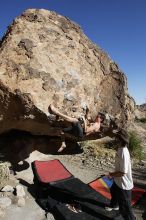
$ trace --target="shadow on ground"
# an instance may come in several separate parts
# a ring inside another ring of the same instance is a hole
[[[79,145],[79,144],[72,142],[67,142],[66,144],[67,146],[62,153],[58,153],[57,151],[60,147],[61,146],[61,142],[60,138],[56,137],[40,136],[35,136],[29,133],[24,131],[12,130],[12,131],[0,135],[0,161],[6,161],[10,162],[14,171],[18,171],[19,172],[28,168],[29,168],[29,163],[25,161],[29,157],[32,152],[36,150],[42,153],[47,155],[50,154],[54,155],[61,154],[78,154],[82,152],[82,150]]]
[[[146,189],[146,167],[139,167],[141,168],[137,168],[133,169],[133,178],[137,180],[136,182],[136,186],[137,185],[141,188]]]
[[[141,167],[133,169],[133,175],[135,182],[134,186],[135,184],[135,186],[146,190],[146,170],[144,166]],[[135,207],[137,210],[141,210],[142,212],[141,218],[140,219],[146,220],[146,192],[145,192],[138,202],[135,206]]]

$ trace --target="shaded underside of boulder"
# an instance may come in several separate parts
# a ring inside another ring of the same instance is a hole
[[[127,81],[125,76],[120,70],[116,63],[101,49],[87,38],[79,26],[67,18],[50,11],[42,9],[27,9],[21,16],[16,18],[13,23],[8,29],[0,44],[0,133],[15,129],[28,131],[34,134],[50,135],[51,136],[57,134],[58,126],[53,124],[48,116],[48,108],[49,104],[54,103],[62,113],[75,117],[85,114],[86,107],[88,106],[90,110],[93,119],[99,111],[106,112],[117,118],[120,125],[124,125],[129,120],[133,117],[133,113],[135,106],[134,101],[129,97],[127,89]],[[62,122],[59,125],[60,128]]]

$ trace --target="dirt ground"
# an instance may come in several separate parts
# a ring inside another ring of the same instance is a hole
[[[17,172],[16,178],[19,179],[20,183],[21,184],[25,187],[26,197],[26,205],[23,207],[18,207],[14,204],[8,207],[6,211],[5,216],[0,220],[44,220],[46,219],[45,214],[45,212],[39,207],[35,201],[34,197],[33,184],[33,177],[32,172],[30,166],[29,168],[20,172]],[[94,162],[95,161],[87,161],[85,162],[89,162],[85,165],[84,161],[81,156],[84,153],[72,155],[46,155],[42,154],[36,151],[32,153],[27,161],[29,163],[39,156],[39,160],[59,159],[72,174],[76,177],[82,180],[83,182],[88,183],[93,180],[100,176],[100,175],[109,172],[107,171],[114,169],[111,167],[96,166],[98,167],[93,166]],[[146,189],[146,164],[141,165],[143,166],[137,166],[133,169],[133,173],[134,181],[136,185]],[[145,199],[134,208],[134,212],[138,220],[146,219],[146,197],[145,195]],[[49,213],[47,217],[47,220],[54,220],[54,217]]]
[[[25,206],[19,207],[14,203],[5,209],[5,213],[4,217],[1,217],[1,220],[45,220],[45,213],[38,205],[35,200],[35,196],[33,180],[33,175],[31,167],[31,163],[35,160],[44,160],[59,159],[64,165],[73,175],[81,180],[85,183],[88,183],[97,178],[101,175],[105,174],[114,169],[114,159],[115,153],[112,147],[110,147],[107,149],[100,147],[95,147],[90,144],[76,145],[70,146],[66,148],[63,153],[59,154],[57,152],[58,146],[59,148],[59,143],[44,137],[40,137],[26,136],[26,134],[13,134],[8,137],[8,136],[1,137],[0,142],[0,148],[1,152],[0,156],[0,160],[7,160],[11,162],[16,173],[16,174],[13,178],[19,180],[20,185],[24,186],[26,194],[25,200],[26,202]],[[140,187],[146,189],[146,161],[144,161],[140,164],[134,164],[133,169],[133,176],[135,185]],[[134,207],[134,212],[138,220],[146,220],[146,194],[141,202]],[[47,217],[47,220],[54,220],[54,217],[49,213]]]

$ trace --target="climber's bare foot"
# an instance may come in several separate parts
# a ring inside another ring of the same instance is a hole
[[[58,152],[62,152],[66,147],[66,145],[64,141],[58,151]]]
[[[68,116],[62,113],[52,104],[50,104],[49,108],[47,109],[53,113],[51,114],[54,114],[62,118],[66,121],[71,122],[71,123],[78,122],[78,119]]]
[[[48,108],[48,112],[52,114],[53,114],[52,108],[52,104],[50,104]]]
[[[49,105],[49,111],[50,109],[51,113],[56,114],[58,114],[59,110],[58,112],[57,108],[54,108],[56,107],[52,104]]]

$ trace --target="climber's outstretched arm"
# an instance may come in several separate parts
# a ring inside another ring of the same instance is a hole
[[[93,120],[89,112],[89,108],[87,107],[86,111],[85,118],[86,119],[90,122],[93,122]]]

